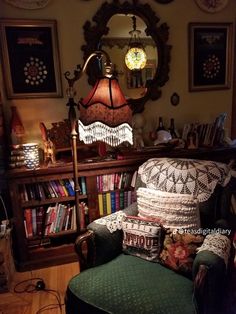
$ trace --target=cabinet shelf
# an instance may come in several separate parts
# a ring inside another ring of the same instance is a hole
[[[71,202],[75,200],[75,197],[73,196],[69,196],[67,197],[63,197],[53,198],[42,200],[33,200],[25,202],[22,202],[21,207],[22,205],[22,209],[23,208],[38,206],[46,205],[50,204],[57,203]],[[82,194],[78,196],[80,200],[84,200],[88,198],[88,196],[86,195],[82,195]]]

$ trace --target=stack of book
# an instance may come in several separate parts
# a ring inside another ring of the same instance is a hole
[[[137,175],[137,171],[133,172],[135,173],[129,172],[118,173],[101,175],[97,176],[98,201],[99,213],[101,217],[115,212],[121,209],[123,209],[130,205],[136,201],[136,193],[134,189],[136,182]]]
[[[64,204],[58,203],[53,206],[48,206],[46,209],[42,206],[33,208],[26,208],[24,211],[24,224],[25,228],[26,238],[35,237],[39,237],[46,236],[51,234],[69,230],[76,230],[76,219],[75,206],[68,204]]]

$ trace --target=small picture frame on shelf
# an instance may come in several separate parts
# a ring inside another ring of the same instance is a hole
[[[232,23],[190,23],[189,26],[189,90],[192,91],[217,90],[230,88],[231,79],[232,57],[232,43],[233,27]]]
[[[33,20],[11,19],[2,19],[0,22],[0,35],[2,54],[4,61],[3,67],[7,96],[9,99],[18,98],[39,98],[62,97],[61,73],[58,47],[57,24],[55,20]]]

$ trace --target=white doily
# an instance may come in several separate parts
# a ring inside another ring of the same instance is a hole
[[[52,0],[5,0],[7,3],[16,7],[26,9],[39,9],[44,7]]]
[[[139,168],[138,172],[141,177],[142,182],[146,184],[147,188],[155,189],[174,193],[191,194],[197,197],[200,202],[206,201],[214,191],[217,184],[224,186],[228,183],[231,177],[231,170],[229,166],[223,163],[211,161],[187,159],[169,158],[152,158],[147,161],[141,166]]]
[[[122,228],[122,222],[125,215],[126,217],[126,214],[122,211],[121,210],[107,216],[100,218],[94,221],[96,223],[101,225],[105,225],[110,232],[111,233],[112,233],[117,230],[121,230]]]
[[[223,259],[227,267],[230,251],[231,246],[229,238],[226,237],[226,236],[219,233],[211,233],[213,234],[208,234],[205,238],[203,243],[201,247],[197,248],[197,249],[198,254],[199,252],[207,250],[212,252],[217,255]]]

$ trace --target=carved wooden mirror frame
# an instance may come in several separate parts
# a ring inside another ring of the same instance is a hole
[[[145,103],[150,99],[152,100],[156,100],[161,97],[161,87],[169,80],[169,67],[171,46],[167,44],[169,33],[169,26],[165,23],[158,26],[160,19],[152,9],[149,4],[142,4],[137,1],[139,0],[134,0],[130,3],[126,1],[122,3],[118,0],[113,0],[112,3],[104,2],[92,19],[93,22],[87,21],[84,25],[84,36],[86,43],[81,48],[84,53],[84,60],[86,60],[89,55],[96,50],[100,49],[100,41],[103,35],[107,35],[109,31],[107,24],[111,17],[116,14],[133,14],[139,16],[144,21],[147,26],[146,31],[147,36],[151,36],[156,45],[158,52],[158,63],[154,77],[147,86],[147,92],[143,97],[136,99],[129,98],[128,100],[134,113],[143,112]],[[99,69],[96,65],[97,60],[91,60],[87,68],[88,82],[90,85],[94,85],[99,74]]]

